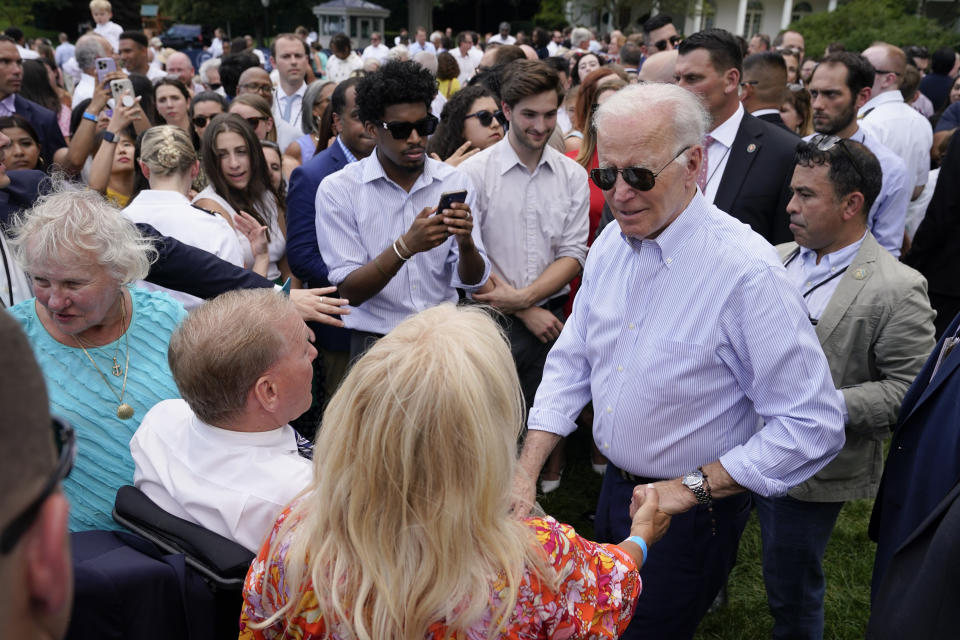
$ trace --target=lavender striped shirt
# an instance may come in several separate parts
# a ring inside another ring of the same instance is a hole
[[[574,418],[588,401],[594,400],[594,441],[614,465],[637,475],[670,479],[718,458],[739,485],[763,495],[780,495],[820,470],[844,444],[843,424],[828,366],[797,290],[790,284],[773,248],[748,227],[708,203],[698,191],[684,212],[653,241],[625,238],[616,223],[609,225],[591,248],[573,311],[548,358],[528,427],[565,435],[575,430]]]
[[[316,196],[316,227],[319,250],[329,269],[329,281],[337,286],[352,272],[368,263],[409,229],[414,219],[424,208],[437,206],[442,192],[464,189],[468,191],[467,202],[474,209],[475,196],[473,184],[466,174],[448,165],[428,158],[421,175],[408,193],[387,177],[375,153],[323,179]],[[488,279],[490,267],[479,232],[479,217],[475,211],[474,242],[485,264],[484,275],[477,285],[466,285],[460,281],[458,270],[459,253],[457,242],[452,236],[441,246],[414,255],[378,294],[353,309],[343,320],[347,328],[385,334],[408,316],[441,303],[457,301],[456,287],[472,292]]]

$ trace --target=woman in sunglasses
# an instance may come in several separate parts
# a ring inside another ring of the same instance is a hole
[[[270,104],[260,95],[247,93],[236,97],[231,103],[228,112],[232,114],[236,114],[243,118],[253,128],[258,140],[268,140],[276,143],[276,132]]]
[[[228,104],[225,98],[214,91],[204,91],[195,95],[191,101],[188,111],[195,135],[192,139],[195,150],[200,160],[201,142],[206,128],[215,116],[227,112]],[[193,197],[208,185],[208,180],[201,160],[198,172],[192,183],[189,197]]]
[[[456,167],[460,162],[503,139],[505,118],[498,108],[493,94],[483,85],[473,85],[460,90],[444,106],[437,130],[428,143],[428,150],[433,158],[444,161]]]
[[[272,186],[269,171],[259,139],[247,121],[235,112],[214,117],[205,132],[201,152],[204,168],[209,181],[209,185],[194,198],[193,203],[202,208],[217,212],[236,228],[244,258],[244,266],[272,280],[285,279],[291,275],[286,259],[285,223],[277,194]],[[267,256],[263,255],[263,243],[266,242]]]

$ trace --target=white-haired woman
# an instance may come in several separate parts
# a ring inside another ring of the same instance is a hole
[[[173,125],[161,125],[148,130],[142,135],[139,165],[150,186],[149,190],[142,190],[122,212],[133,222],[150,224],[161,233],[213,254],[240,267],[244,266],[240,242],[234,230],[224,217],[191,205],[188,195],[199,170],[199,161],[188,133]],[[199,305],[203,300],[187,294],[142,282],[138,286],[165,291],[190,309]],[[266,251],[265,240],[260,249]]]
[[[250,569],[245,586],[240,638],[393,638],[618,637],[629,623],[640,589],[639,569],[650,545],[665,533],[670,518],[659,512],[656,490],[639,486],[634,495],[632,537],[618,545],[592,543],[550,517],[519,519],[511,514],[511,488],[516,456],[516,439],[523,422],[523,401],[509,346],[495,322],[482,309],[441,305],[407,319],[377,343],[355,364],[328,406],[315,448],[313,482],[283,513]]]
[[[66,191],[59,189],[37,201],[34,207],[17,218],[11,229],[11,245],[16,259],[31,279],[35,297],[10,308],[30,340],[46,379],[52,413],[65,418],[77,430],[78,454],[72,475],[63,483],[71,502],[70,530],[117,528],[110,517],[117,488],[132,482],[134,469],[128,443],[147,410],[161,400],[179,396],[166,360],[169,337],[186,312],[182,306],[167,295],[128,286],[145,277],[156,250],[119,211],[92,190]]]

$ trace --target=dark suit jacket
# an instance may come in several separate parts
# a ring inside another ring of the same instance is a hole
[[[145,235],[152,238],[159,257],[151,266],[147,280],[155,284],[185,292],[203,298],[211,298],[229,290],[245,288],[265,288],[274,286],[270,281],[248,270],[240,268],[210,253],[161,234],[150,225],[138,224],[138,228]],[[7,187],[0,189],[0,226],[6,227],[15,213],[33,206],[40,194],[45,173],[33,170],[16,170],[8,172],[11,182]]]
[[[895,555],[929,517],[960,480],[960,347],[954,349],[942,362],[934,377],[932,373],[946,339],[952,337],[960,327],[960,314],[949,326],[905,395],[898,423],[893,435],[885,468],[871,518],[869,534],[878,544],[873,577],[873,592],[875,596]]]
[[[756,117],[768,123],[776,125],[790,132],[789,128],[787,127],[779,113],[767,113],[756,116]]]
[[[894,554],[884,578],[873,598],[871,616],[866,637],[871,640],[901,640],[907,638],[948,638],[957,633],[956,606],[960,599],[960,575],[956,572],[960,563],[960,502],[960,482],[943,499]]]
[[[960,203],[960,136],[954,136],[943,159],[938,180],[926,213],[915,233],[910,251],[903,257],[903,262],[918,270],[927,278],[930,292],[938,295],[960,296]]]
[[[337,142],[313,157],[302,166],[295,169],[291,175],[287,199],[287,256],[289,265],[294,275],[315,287],[330,286],[327,278],[328,270],[319,252],[316,233],[316,211],[315,202],[317,189],[324,178],[346,166],[347,160]]]
[[[41,145],[41,156],[46,167],[51,167],[55,151],[67,145],[58,124],[57,115],[52,111],[36,103],[16,95],[14,99],[15,112],[29,121],[36,131],[39,137]]]
[[[295,169],[291,175],[287,201],[287,253],[288,263],[293,273],[311,287],[329,286],[328,270],[319,251],[316,232],[316,195],[318,187],[324,178],[346,166],[348,162],[339,144],[335,143],[312,158],[302,166]],[[349,351],[349,330],[311,323],[310,327],[314,331],[318,345],[330,351]]]
[[[793,237],[789,230],[789,217],[786,212],[786,206],[790,198],[789,184],[792,177],[796,145],[801,140],[796,135],[745,113],[729,155],[723,176],[714,200],[716,206],[747,224],[773,244],[791,241]]]

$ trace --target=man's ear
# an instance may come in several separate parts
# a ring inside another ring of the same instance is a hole
[[[276,381],[271,371],[268,371],[257,380],[250,392],[265,412],[272,413],[277,409],[279,400],[279,395]]]
[[[854,191],[844,197],[843,202],[843,208],[841,214],[844,221],[849,220],[857,216],[864,215],[863,209],[865,201],[863,194],[858,191]]]
[[[36,521],[26,534],[23,543],[28,575],[26,584],[32,608],[37,616],[43,618],[43,627],[63,625],[64,631],[68,620],[73,597],[73,580],[68,528],[69,501],[61,491],[50,496],[43,504]]]
[[[741,76],[740,71],[732,67],[724,72],[724,89],[725,93],[738,92],[740,87],[739,86]]]

